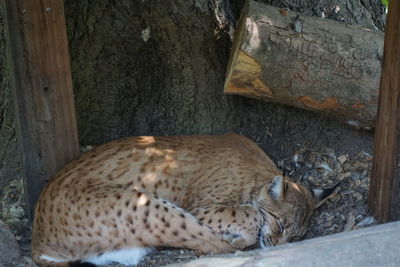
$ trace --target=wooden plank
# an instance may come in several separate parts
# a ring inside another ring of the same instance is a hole
[[[64,14],[64,7],[63,0],[4,0],[6,15],[11,72],[11,79],[16,104],[18,132],[25,176],[27,199],[31,213],[44,183],[55,174],[57,170],[78,155],[79,150],[69,55]]]
[[[373,31],[357,26],[352,26],[320,18],[304,16],[294,12],[284,10],[251,0],[248,0],[243,10],[236,33],[226,77],[224,92],[228,94],[235,94],[254,98],[263,101],[280,103],[314,111],[336,117],[351,126],[368,129],[374,126],[377,110],[379,85],[383,52],[383,33],[379,31]]]
[[[400,149],[399,145],[400,139],[400,100],[400,11],[400,0],[392,0],[389,2],[388,21],[385,35],[384,54],[384,61],[381,79],[377,126],[375,132],[374,155],[369,196],[369,205],[376,218],[383,222],[396,220],[400,220]]]

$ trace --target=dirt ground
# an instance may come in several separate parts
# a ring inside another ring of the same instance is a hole
[[[308,186],[326,188],[343,181],[334,196],[316,210],[311,220],[309,230],[305,237],[307,239],[360,228],[375,224],[375,222],[367,208],[367,198],[372,156],[366,152],[361,151],[351,157],[346,154],[336,154],[332,149],[323,148],[317,151],[306,149],[301,149],[292,153],[291,157],[284,158],[277,163],[279,167],[284,168],[291,179]],[[21,247],[24,260],[15,266],[35,266],[30,257],[30,243],[31,227],[23,212],[22,183],[17,179],[5,189],[6,194],[2,201],[2,209],[1,218],[10,225]],[[166,264],[187,261],[199,257],[198,252],[184,249],[165,249],[156,249],[143,260],[138,266],[161,266]],[[120,266],[114,264],[108,266]]]

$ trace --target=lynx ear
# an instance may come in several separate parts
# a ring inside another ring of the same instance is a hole
[[[285,184],[284,178],[282,175],[278,175],[274,177],[268,188],[268,194],[275,200],[280,201],[284,199],[284,182]]]
[[[339,186],[340,182],[339,183],[332,187],[327,189],[312,189],[311,191],[313,195],[314,199],[314,209],[318,208],[318,207],[328,199],[333,196],[335,192],[337,187]]]

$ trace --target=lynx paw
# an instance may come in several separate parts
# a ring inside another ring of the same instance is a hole
[[[230,243],[230,245],[236,249],[240,249],[241,250],[248,246],[248,245],[245,238],[240,234],[236,233],[232,233],[228,231],[224,231],[222,234],[222,238],[229,243]]]

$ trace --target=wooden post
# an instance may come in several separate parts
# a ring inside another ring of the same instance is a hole
[[[378,112],[378,118],[375,133],[374,158],[373,163],[369,196],[369,205],[374,215],[379,221],[384,222],[396,220],[400,220],[400,131],[400,45],[400,0],[390,0],[389,4],[388,19],[384,44],[384,59],[380,87],[380,92]]]
[[[25,178],[25,186],[28,205],[31,218],[34,205],[45,182],[50,178],[64,165],[78,155],[79,150],[70,65],[64,13],[63,0],[4,0],[6,15],[10,61],[10,71],[16,106],[17,118],[17,128]]]

